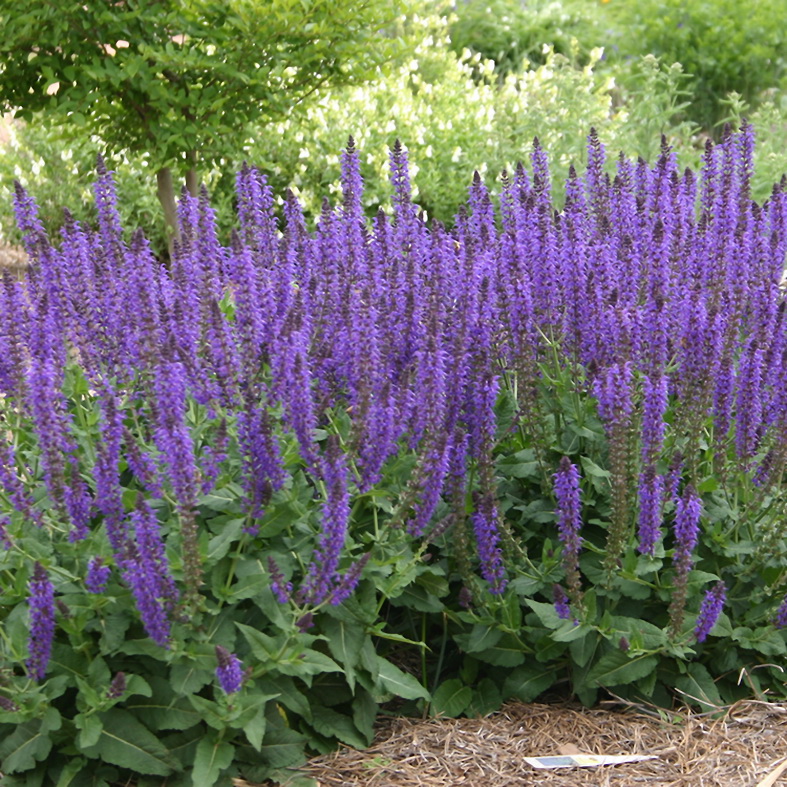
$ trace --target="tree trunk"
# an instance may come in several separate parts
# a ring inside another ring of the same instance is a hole
[[[171,169],[167,167],[163,167],[156,172],[157,182],[157,195],[164,212],[164,215],[167,227],[167,241],[170,258],[172,258],[174,241],[179,239],[179,233],[177,215],[177,208]]]

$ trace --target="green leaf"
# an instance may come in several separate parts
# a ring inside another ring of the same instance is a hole
[[[351,718],[330,708],[315,704],[312,708],[312,725],[317,732],[331,739],[335,738],[357,749],[362,749],[367,745],[364,737],[360,735]]]
[[[209,737],[201,740],[197,747],[192,772],[192,781],[193,787],[214,787],[217,783],[221,772],[232,764],[235,749],[230,743],[214,741]]]
[[[541,622],[546,628],[554,630],[560,628],[564,622],[558,615],[554,605],[550,603],[539,602],[532,599],[525,599],[526,603],[530,606]]]
[[[353,701],[353,721],[358,731],[363,737],[365,741],[365,746],[371,745],[374,736],[374,726],[377,718],[378,706],[371,693],[360,688]]]
[[[457,634],[454,638],[461,649],[468,653],[476,653],[495,646],[502,636],[503,632],[489,625],[483,624],[475,624],[468,634]]]
[[[614,650],[602,656],[599,660],[589,671],[586,679],[588,684],[600,686],[613,686],[627,684],[643,678],[656,668],[658,661],[657,656],[643,655],[631,657],[625,652],[620,650]]]
[[[232,544],[240,535],[245,519],[234,519],[224,523],[221,530],[217,535],[210,539],[208,546],[207,561],[211,565],[225,556],[229,550]]]
[[[311,649],[306,649],[296,653],[292,659],[287,661],[281,660],[276,663],[276,667],[281,674],[294,676],[303,679],[307,677],[329,672],[342,672],[341,667],[330,657],[318,651]]]
[[[703,712],[716,711],[723,708],[724,704],[712,676],[704,665],[697,663],[690,663],[688,669],[688,674],[678,677],[675,682],[675,686],[692,704],[699,705]]]
[[[484,678],[474,687],[472,700],[466,711],[467,717],[483,717],[499,709],[502,704],[502,697],[500,689],[496,683],[490,678]]]
[[[555,671],[548,667],[537,665],[523,665],[513,670],[506,679],[503,686],[503,697],[507,699],[513,697],[523,702],[531,702],[544,691],[554,684],[556,677]]]
[[[585,456],[581,456],[580,461],[585,475],[594,478],[605,479],[609,478],[611,474],[609,470],[605,470],[598,465],[591,459]]]
[[[52,742],[49,736],[49,730],[41,719],[35,719],[19,725],[0,745],[0,770],[5,773],[14,773],[33,769],[37,761],[44,760],[49,754],[52,747]]]
[[[432,715],[454,718],[462,714],[472,701],[473,693],[471,688],[464,685],[460,679],[451,679],[442,683],[432,695],[431,708]]]
[[[245,724],[243,728],[247,738],[255,750],[259,752],[261,748],[262,742],[267,726],[267,720],[265,712],[265,705],[257,711],[250,721]]]
[[[261,758],[272,768],[289,768],[303,764],[306,758],[304,753],[305,743],[304,736],[291,729],[280,727],[268,728],[260,750]]]
[[[91,747],[97,743],[103,729],[103,725],[100,718],[96,714],[86,716],[82,714],[78,714],[74,719],[75,726],[81,731],[78,737],[79,746],[84,749]]]
[[[278,694],[278,702],[293,712],[310,722],[311,716],[311,707],[307,698],[296,686],[292,678],[287,676],[278,676],[274,679],[269,677],[263,677],[257,680],[260,690],[267,694]]]
[[[332,655],[342,666],[345,672],[349,686],[354,690],[355,682],[355,667],[357,666],[366,636],[363,628],[359,625],[353,625],[337,619],[325,616],[322,622],[322,629],[328,638],[328,647]]]
[[[90,757],[99,758],[109,763],[143,774],[165,776],[179,769],[179,764],[151,731],[127,711],[115,708],[99,715],[104,727],[98,741],[93,747],[84,748],[84,754]]]
[[[429,700],[429,693],[418,681],[413,675],[404,672],[393,664],[378,655],[377,659],[379,672],[378,679],[386,690],[403,699],[421,699]]]

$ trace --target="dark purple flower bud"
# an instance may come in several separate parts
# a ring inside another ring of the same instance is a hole
[[[666,499],[670,500],[677,501],[684,465],[684,456],[679,452],[675,452],[669,466],[669,470],[665,479],[665,493]]]
[[[107,694],[107,698],[112,699],[116,699],[122,697],[125,693],[127,689],[126,677],[124,673],[121,671],[116,673],[108,688]]]
[[[296,621],[296,627],[303,633],[309,630],[314,624],[314,617],[312,612],[307,612]]]
[[[619,639],[619,649],[624,652],[627,652],[630,648],[630,644],[627,638],[624,636]]]
[[[276,562],[272,557],[268,557],[267,563],[269,572],[271,577],[270,588],[279,603],[283,604],[287,603],[290,599],[293,587],[292,583],[286,581]]]
[[[229,651],[221,645],[217,645],[215,650],[218,663],[216,671],[216,676],[223,691],[228,695],[237,692],[241,689],[243,683],[244,677],[241,663],[237,656]]]
[[[458,603],[461,608],[466,609],[470,609],[473,603],[473,597],[472,592],[467,586],[463,586],[460,590],[458,596]]]
[[[726,598],[726,588],[724,582],[719,581],[705,594],[695,626],[695,634],[698,642],[704,642],[717,620],[723,608]]]
[[[0,710],[7,712],[15,712],[19,710],[19,706],[13,701],[11,699],[4,696],[0,696]]]
[[[46,571],[40,563],[35,562],[32,578],[29,583],[29,596],[28,601],[30,612],[30,621],[28,645],[28,658],[26,664],[29,675],[36,681],[44,680],[53,642],[55,629],[55,616],[54,587],[49,579]]]
[[[0,516],[0,545],[7,550],[11,548],[12,542],[7,532],[7,529],[10,524],[10,519],[6,516]]]
[[[774,620],[774,625],[780,629],[787,628],[787,595],[786,595],[776,613]]]
[[[569,603],[569,599],[564,589],[559,584],[555,584],[553,588],[553,600],[556,611],[560,619],[569,619],[572,617]]]
[[[90,593],[98,594],[103,592],[111,574],[111,568],[103,563],[103,559],[99,556],[91,559],[88,564],[87,574],[85,580],[85,586]]]

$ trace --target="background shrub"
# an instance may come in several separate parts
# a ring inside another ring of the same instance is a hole
[[[635,58],[647,53],[653,54],[669,64],[679,62],[691,79],[692,101],[685,114],[705,130],[712,130],[725,116],[723,101],[730,92],[736,92],[754,106],[763,98],[764,92],[783,83],[787,67],[787,43],[783,34],[785,8],[782,0],[765,0],[755,3],[743,3],[736,0],[698,0],[692,3],[681,0],[644,0],[640,2],[612,2],[605,4],[602,11],[610,20],[609,44],[616,57]],[[624,82],[627,74],[624,69],[620,74]]]

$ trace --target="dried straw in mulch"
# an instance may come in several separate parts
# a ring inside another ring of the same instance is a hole
[[[508,704],[499,712],[482,719],[433,719],[389,718],[382,720],[374,744],[364,752],[347,749],[312,759],[301,773],[312,777],[320,787],[510,787],[514,785],[537,785],[545,787],[605,786],[698,787],[769,787],[787,784],[787,705],[752,700],[737,703],[715,718],[686,711],[660,714],[636,710],[587,709],[572,705]],[[634,763],[586,768],[536,770],[523,761],[525,757],[580,753],[597,754],[657,754],[658,759]],[[249,783],[235,781],[238,787]]]

